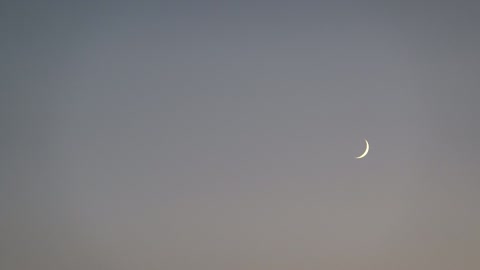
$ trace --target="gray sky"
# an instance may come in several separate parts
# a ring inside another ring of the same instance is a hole
[[[480,105],[480,60],[479,5],[467,2],[395,1],[388,3],[327,1],[315,4],[296,1],[191,1],[158,1],[154,5],[137,2],[46,2],[2,4],[0,10],[2,41],[0,45],[0,144],[0,269],[115,269],[216,270],[359,269],[424,270],[479,269],[480,187]],[[371,151],[363,160],[354,159],[364,151],[364,138],[370,141]]]

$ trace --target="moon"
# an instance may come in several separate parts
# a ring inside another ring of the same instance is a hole
[[[356,158],[356,159],[360,159],[364,157],[368,154],[369,150],[369,144],[367,140],[365,139],[366,144],[366,148],[363,154],[357,157]]]

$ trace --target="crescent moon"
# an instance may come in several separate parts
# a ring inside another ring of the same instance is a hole
[[[365,139],[366,144],[366,148],[363,154],[357,157],[356,158],[356,159],[360,159],[364,157],[368,154],[369,150],[369,144],[367,140]]]

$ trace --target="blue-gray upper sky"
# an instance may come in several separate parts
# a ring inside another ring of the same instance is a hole
[[[480,33],[479,4],[466,2],[416,1],[369,2],[319,1],[158,1],[154,4],[136,2],[65,1],[13,2],[0,5],[0,120],[2,153],[0,157],[0,269],[79,269],[252,270],[323,269],[330,270],[361,269],[424,270],[479,269],[480,229],[480,105]],[[362,160],[355,159],[364,149],[364,138],[370,140],[371,152]]]

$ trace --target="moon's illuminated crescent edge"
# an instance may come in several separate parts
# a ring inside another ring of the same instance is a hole
[[[360,159],[366,156],[369,151],[369,144],[367,140],[365,139],[366,144],[366,148],[364,153],[361,155],[357,157],[356,158],[356,159]]]

